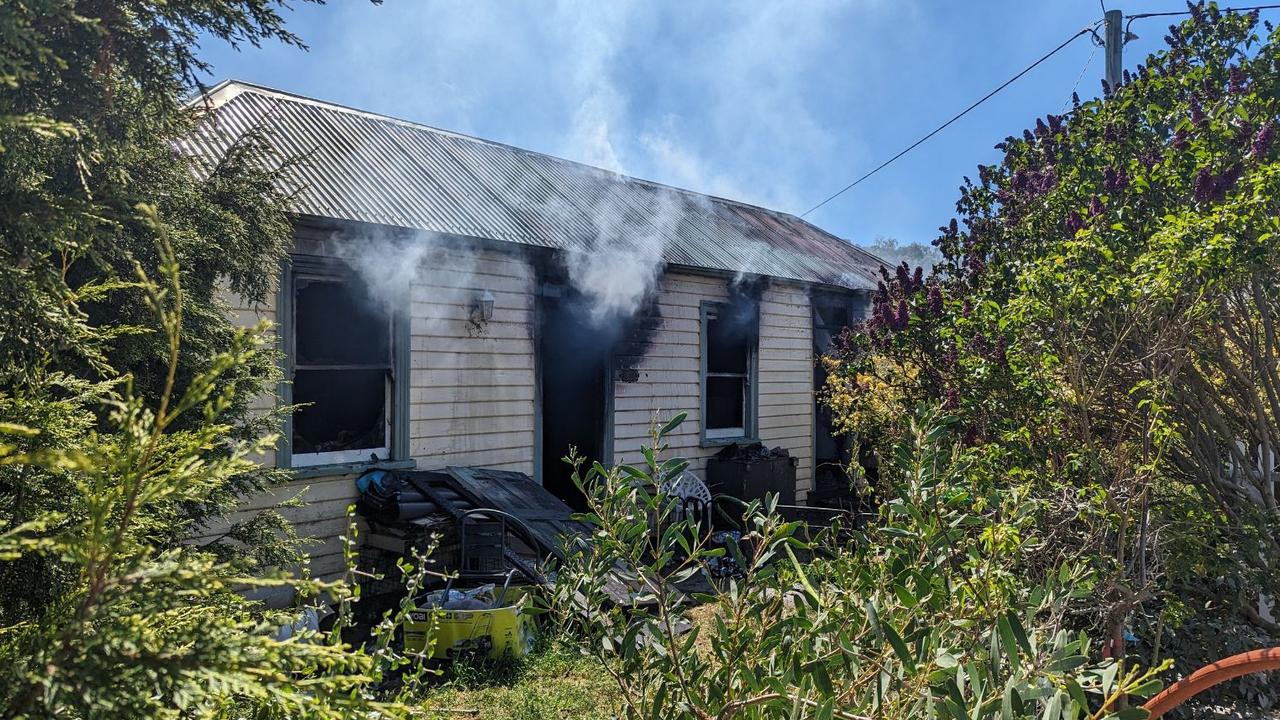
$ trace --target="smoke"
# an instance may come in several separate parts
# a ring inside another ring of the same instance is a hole
[[[607,195],[590,212],[596,234],[586,251],[566,252],[564,264],[573,287],[590,303],[591,323],[601,325],[632,317],[652,294],[666,263],[664,256],[669,240],[676,236],[690,211],[699,211],[697,203],[703,200],[654,184],[622,180],[632,185],[624,192],[650,196],[640,223],[626,223],[626,210],[615,195]]]
[[[480,285],[476,277],[480,258],[475,249],[457,248],[429,232],[403,233],[376,230],[336,237],[325,243],[325,253],[346,262],[358,275],[371,301],[388,311],[400,311],[408,314],[415,299],[430,302],[430,306],[413,313],[416,332],[431,335],[457,335],[454,324],[467,320],[467,310]]]
[[[569,131],[559,150],[564,156],[615,172],[623,172],[623,162],[614,137],[620,130],[625,133],[628,99],[615,83],[613,73],[637,8],[627,3],[582,3],[571,0],[563,0],[552,7],[556,22],[572,41],[564,47],[565,57],[570,63],[570,70],[564,78],[566,96],[576,98]]]

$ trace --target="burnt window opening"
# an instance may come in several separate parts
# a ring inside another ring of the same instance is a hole
[[[703,379],[704,438],[716,441],[746,439],[754,434],[753,413],[755,361],[758,333],[758,311],[755,303],[704,304],[703,323],[705,373]]]
[[[365,287],[353,273],[334,267],[323,273],[297,273],[293,277],[291,355],[293,374],[292,403],[303,406],[294,413],[292,423],[292,465],[296,467],[390,458],[393,378],[392,321],[389,310],[371,299]]]

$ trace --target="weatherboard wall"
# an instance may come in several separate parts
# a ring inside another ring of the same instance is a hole
[[[535,354],[537,279],[531,263],[521,256],[489,250],[435,252],[412,288],[409,336],[409,454],[420,470],[455,465],[483,466],[535,474],[536,375]],[[671,453],[690,457],[694,473],[705,476],[706,460],[721,448],[701,443],[701,303],[728,300],[727,278],[671,271],[659,279],[657,302],[660,321],[629,381],[615,381],[612,429],[614,461],[637,461],[654,416],[665,419],[682,410],[690,417],[671,437]],[[761,295],[756,387],[758,438],[770,447],[783,446],[797,459],[797,496],[802,500],[811,483],[813,403],[811,318],[807,285],[775,281]],[[347,509],[356,499],[353,474],[312,474],[251,498],[228,520],[233,522],[288,499],[298,498],[305,504],[280,510],[302,537],[313,538],[309,549],[311,574],[328,577],[342,570],[341,537],[347,529]],[[237,325],[249,327],[263,320],[277,322],[275,300],[255,305],[228,293],[229,310]],[[495,297],[491,321],[477,326],[470,317],[471,299],[479,288]],[[275,397],[262,397],[254,405],[264,411],[274,406]],[[226,529],[218,525],[203,533],[206,540]]]
[[[533,266],[520,256],[482,250],[473,254],[456,251],[434,255],[413,289],[411,321],[410,422],[410,455],[421,469],[440,468],[451,465],[485,467],[534,474],[535,416],[535,370],[534,341],[536,282]],[[493,316],[487,323],[473,323],[469,313],[475,290],[487,290],[494,298]]]
[[[689,458],[691,471],[705,479],[706,461],[724,446],[701,441],[701,306],[704,301],[721,302],[729,300],[729,280],[722,277],[670,272],[659,278],[657,309],[660,322],[643,357],[635,367],[635,380],[614,382],[613,453],[616,462],[641,462],[640,448],[649,442],[650,427],[656,418],[661,423],[680,412],[688,413],[687,421],[668,437],[669,455]],[[804,498],[812,479],[813,367],[809,297],[805,285],[777,282],[770,284],[761,295],[756,387],[758,439],[770,447],[784,446],[797,460],[797,498]]]
[[[456,465],[472,465],[534,473],[534,363],[533,348],[534,274],[530,263],[519,256],[484,250],[474,252],[439,250],[426,257],[411,290],[408,423],[409,455],[421,470]],[[341,571],[343,564],[340,536],[347,530],[347,509],[356,499],[353,473],[316,475],[312,468],[308,475],[248,499],[227,521],[233,522],[294,497],[305,504],[280,510],[302,537],[313,539],[308,548],[311,574],[325,578]],[[249,327],[264,319],[276,323],[276,301],[255,305],[226,292],[229,311],[236,325]],[[486,289],[494,296],[494,311],[489,323],[473,324],[469,308],[476,289]],[[226,529],[225,522],[208,528],[197,541],[214,537]],[[264,409],[275,407],[275,396],[256,399],[255,406]],[[275,464],[274,456],[258,458],[265,464]]]

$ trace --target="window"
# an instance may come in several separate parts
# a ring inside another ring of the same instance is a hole
[[[813,310],[814,344],[814,352],[818,355],[825,354],[830,348],[831,344],[837,336],[856,321],[855,296],[829,293],[815,293],[811,300]]]
[[[288,285],[290,312],[286,320],[287,352],[292,378],[290,403],[302,406],[292,415],[288,464],[297,467],[389,460],[393,455],[397,401],[395,324],[389,308],[372,298],[359,278],[342,263],[297,258]]]
[[[758,310],[753,303],[744,302],[734,305],[719,303],[704,303],[702,311],[703,362],[702,387],[703,440],[721,442],[747,439],[754,436],[754,391],[755,359],[758,331]]]

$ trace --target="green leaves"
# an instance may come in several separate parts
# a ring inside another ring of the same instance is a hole
[[[1091,617],[1101,635],[1132,629],[1143,641],[1168,640],[1162,609],[1203,593],[1208,576],[1215,595],[1280,593],[1274,569],[1258,550],[1280,538],[1267,517],[1280,484],[1263,459],[1279,453],[1280,419],[1274,388],[1280,387],[1280,272],[1280,144],[1275,136],[1280,110],[1280,34],[1257,38],[1257,18],[1194,4],[1168,44],[1108,98],[1085,102],[1063,117],[1048,116],[1002,143],[1003,157],[961,187],[957,222],[943,227],[936,243],[945,256],[938,273],[920,283],[887,275],[862,338],[851,338],[828,359],[830,404],[842,428],[860,442],[859,457],[874,457],[885,511],[877,542],[918,549],[918,564],[961,563],[974,580],[943,588],[979,603],[1050,568],[1062,567],[1061,590],[1024,598],[1042,612]],[[920,545],[928,509],[948,502],[928,492],[932,463],[911,467],[914,413],[919,406],[943,407],[961,429],[975,477],[969,498],[1001,507],[1000,521],[987,524],[981,545],[949,551]],[[1003,608],[979,625],[992,630],[990,660],[1027,672],[1038,616]],[[1208,662],[1229,652],[1224,638],[1250,625],[1242,613],[1227,620],[1217,607],[1209,616],[1186,618],[1219,647],[1189,641],[1185,650]],[[1051,674],[1076,674],[1087,654],[1083,649],[1054,657]],[[904,607],[923,592],[917,584],[892,585]],[[905,328],[884,312],[901,304],[913,313]],[[1064,559],[1094,575],[1068,574]],[[1099,599],[1091,588],[1124,588]]]
[[[881,470],[901,483],[876,522],[851,536],[823,531],[812,544],[799,541],[801,527],[776,516],[772,497],[745,503],[741,539],[727,539],[725,552],[706,547],[702,531],[664,515],[662,494],[642,491],[655,485],[649,469],[673,467],[655,451],[644,468],[611,468],[584,485],[597,531],[592,543],[560,569],[554,593],[560,608],[552,613],[610,667],[631,716],[693,718],[695,707],[710,717],[797,716],[913,718],[933,713],[944,718],[1078,718],[1087,712],[1105,667],[1090,667],[1082,639],[1048,631],[1041,619],[1087,578],[1068,565],[1054,566],[1035,582],[1007,570],[1024,559],[1025,543],[1000,544],[999,563],[989,562],[993,537],[1024,534],[1036,515],[1016,511],[1024,498],[991,484],[975,470],[974,459],[959,449],[949,426],[921,410],[909,436],[895,448],[895,465]],[[585,609],[607,606],[602,579],[619,566],[644,584],[647,604],[616,613]],[[670,585],[701,576],[709,588],[696,611]],[[720,579],[705,575],[705,563],[716,557],[733,558],[743,574]],[[1113,689],[1135,685],[1130,676],[1112,679]]]
[[[687,418],[687,412],[679,412],[669,420],[659,429],[658,434],[659,439],[663,438],[679,427]]]

